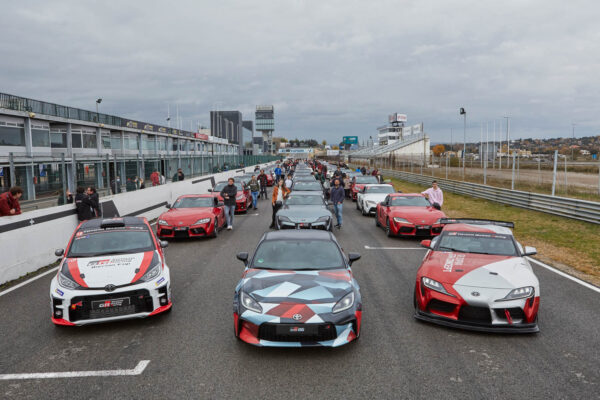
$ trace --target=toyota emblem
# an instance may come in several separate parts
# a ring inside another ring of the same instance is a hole
[[[475,297],[481,296],[480,295],[480,293],[476,291],[475,291],[470,294]]]
[[[104,289],[105,291],[110,292],[114,291],[116,288],[116,286],[112,284],[109,284],[104,287]]]
[[[297,321],[301,320],[303,318],[301,314],[294,314],[292,318]]]

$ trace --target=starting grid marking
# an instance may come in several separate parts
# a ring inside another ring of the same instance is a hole
[[[0,374],[0,380],[13,380],[36,379],[46,379],[67,378],[90,377],[126,376],[132,376],[141,375],[151,361],[149,360],[141,360],[134,369],[105,370],[93,371],[82,371],[60,372],[36,373],[4,374]]]
[[[420,247],[373,247],[366,245],[363,247],[368,250],[427,250],[427,249]]]

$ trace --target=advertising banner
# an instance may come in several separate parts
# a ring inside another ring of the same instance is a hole
[[[352,145],[353,144],[358,144],[358,136],[344,136],[343,139],[343,143]]]
[[[339,155],[340,151],[338,150],[327,150],[327,155],[330,156],[335,156]]]

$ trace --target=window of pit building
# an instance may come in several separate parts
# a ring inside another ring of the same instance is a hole
[[[50,133],[50,147],[53,148],[67,148],[67,130],[65,129],[53,129]]]
[[[111,148],[115,150],[122,150],[122,146],[121,135],[120,133],[111,133],[110,140],[111,144]]]
[[[102,148],[105,149],[111,149],[111,138],[109,133],[102,133],[101,138]]]
[[[20,123],[6,122],[0,121],[0,146],[25,146],[24,124]]]
[[[50,131],[48,125],[35,124],[31,123],[32,145],[34,147],[50,147]]]
[[[91,149],[95,149],[97,146],[97,142],[96,131],[92,130],[85,130],[85,128],[82,132],[82,140],[83,148]]]

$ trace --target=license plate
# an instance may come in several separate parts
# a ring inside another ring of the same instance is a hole
[[[185,227],[175,227],[175,230],[178,231],[185,231],[189,228]]]
[[[318,326],[310,324],[301,324],[299,325],[281,325],[277,326],[276,331],[277,335],[316,335],[318,332]]]
[[[117,307],[130,306],[130,300],[129,296],[124,298],[120,298],[103,300],[99,301],[92,301],[92,309],[98,310],[103,309],[111,309]]]
[[[417,229],[429,229],[432,227],[430,226],[418,226]]]

